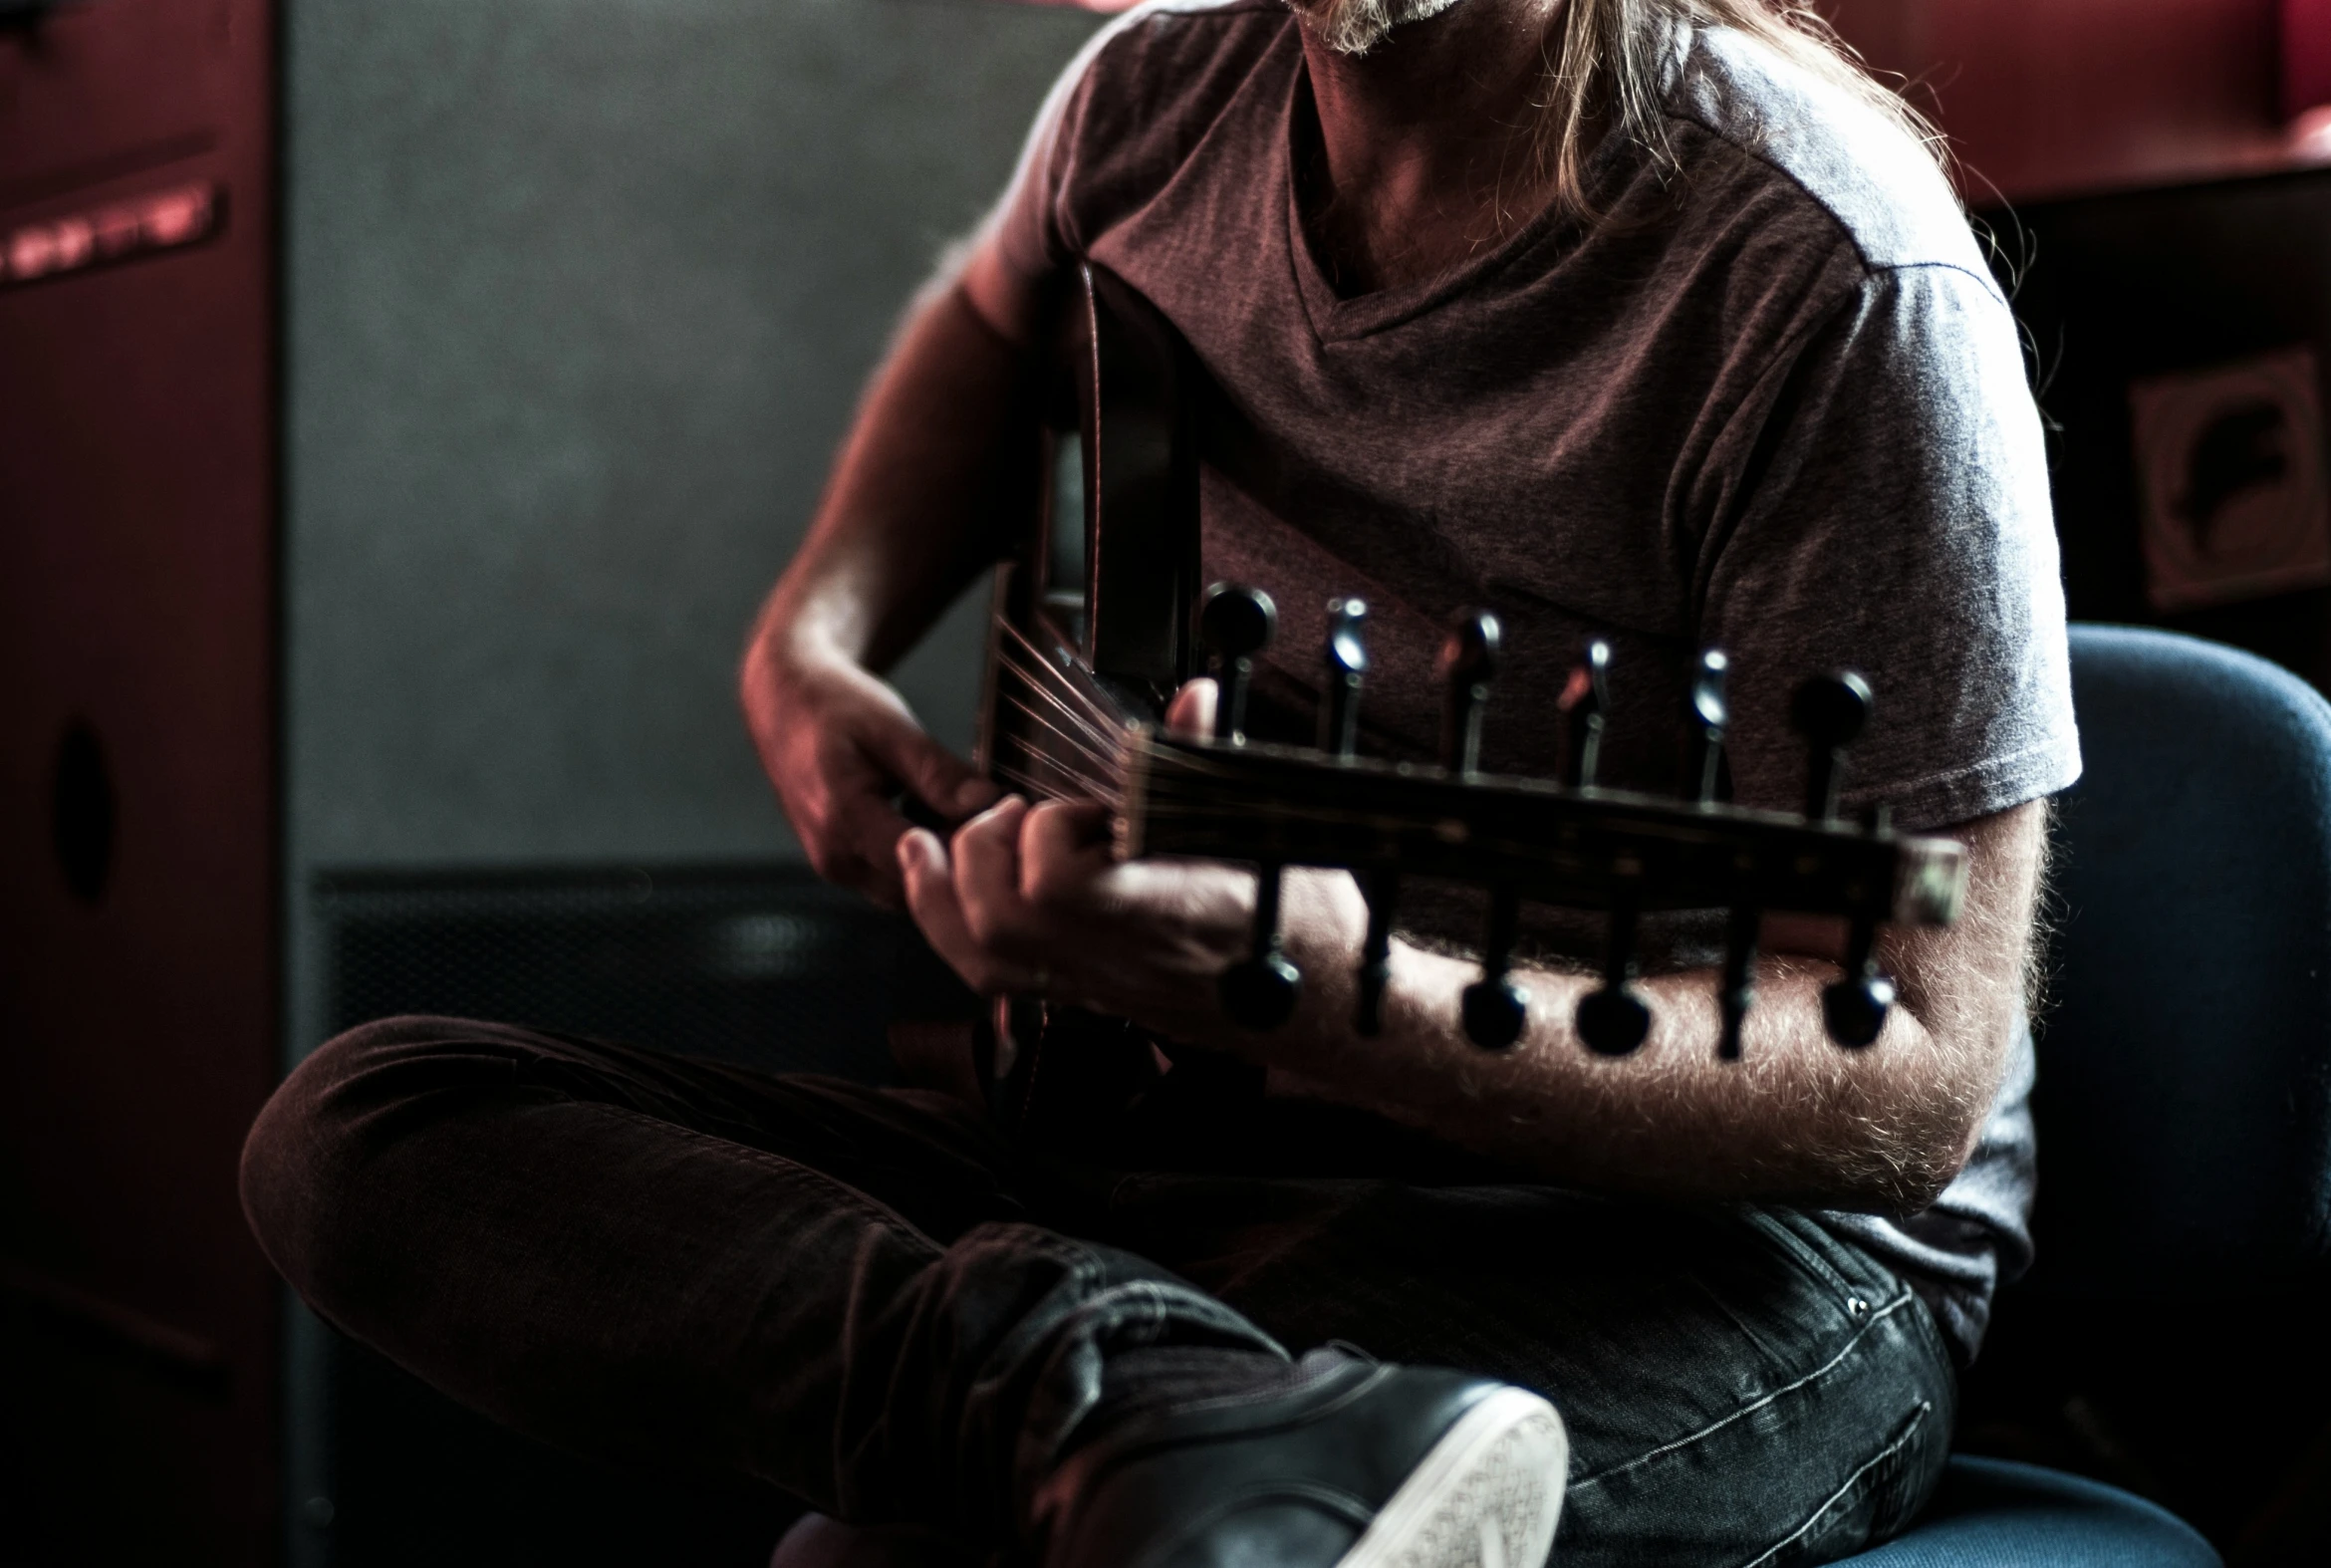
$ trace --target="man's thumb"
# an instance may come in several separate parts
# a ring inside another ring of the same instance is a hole
[[[1197,677],[1182,684],[1171,699],[1165,717],[1165,727],[1168,733],[1185,738],[1202,738],[1213,735],[1219,694],[1217,682],[1209,677]]]

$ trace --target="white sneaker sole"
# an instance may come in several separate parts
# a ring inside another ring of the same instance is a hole
[[[1379,1514],[1337,1568],[1542,1568],[1550,1553],[1567,1479],[1568,1437],[1556,1410],[1539,1396],[1509,1386],[1477,1403],[1441,1437]]]

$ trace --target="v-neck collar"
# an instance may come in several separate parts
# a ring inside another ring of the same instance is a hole
[[[1347,298],[1338,294],[1314,247],[1301,208],[1299,135],[1308,115],[1316,135],[1317,116],[1306,60],[1298,42],[1297,57],[1283,112],[1279,139],[1286,244],[1297,289],[1314,335],[1323,343],[1349,341],[1394,328],[1435,309],[1548,243],[1559,243],[1577,220],[1550,199],[1529,220],[1499,242],[1434,275]],[[1597,185],[1618,139],[1607,134],[1587,160],[1587,185]]]

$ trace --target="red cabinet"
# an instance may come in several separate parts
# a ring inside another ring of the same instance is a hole
[[[276,1554],[277,1289],[242,1225],[233,1184],[241,1134],[272,1083],[276,1066],[272,21],[265,0],[88,0],[0,30],[0,1527],[31,1562],[262,1562]]]

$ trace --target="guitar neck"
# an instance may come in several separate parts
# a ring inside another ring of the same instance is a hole
[[[1959,843],[1729,805],[1688,803],[1614,789],[1572,789],[1543,780],[1474,774],[1365,758],[1329,759],[1316,751],[1178,738],[1143,726],[1129,731],[1121,752],[1122,803],[1116,837],[1120,856],[1175,855],[1274,865],[1375,869],[1506,888],[1532,901],[1587,908],[1716,909],[1737,907],[1923,925],[1946,924],[1956,916],[1965,893],[1965,850]]]

